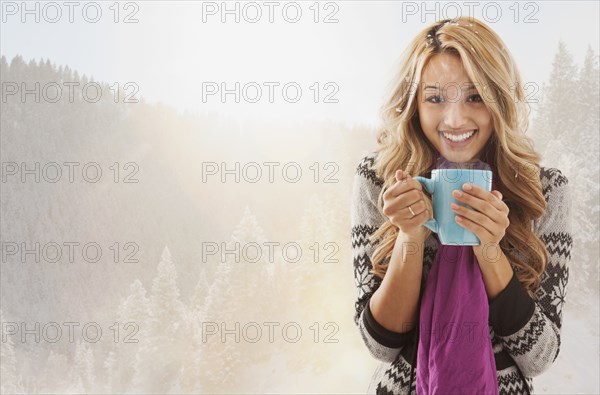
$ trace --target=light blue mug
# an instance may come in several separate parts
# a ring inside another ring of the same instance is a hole
[[[487,191],[491,191],[492,185],[492,170],[449,168],[443,169],[435,169],[431,171],[432,178],[430,179],[420,176],[412,177],[416,180],[419,181],[432,196],[433,218],[424,223],[424,226],[437,233],[441,244],[448,245],[479,245],[481,240],[472,232],[458,224],[455,220],[456,214],[451,208],[451,202],[472,209],[471,207],[455,199],[452,194],[454,190],[462,190],[463,183],[469,183],[478,186]]]

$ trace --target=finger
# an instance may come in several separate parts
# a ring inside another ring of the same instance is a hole
[[[474,233],[480,240],[490,240],[494,238],[493,234],[489,232],[486,228],[474,222],[469,219],[462,216],[458,216],[454,219],[459,225]]]
[[[452,204],[451,208],[453,212],[461,217],[466,219],[484,228],[491,234],[495,234],[500,233],[500,224],[493,219],[482,213],[460,205]]]
[[[505,204],[503,201],[493,194],[476,185],[465,183],[462,188],[463,196],[461,197],[457,197],[453,194],[457,200],[467,204],[477,210],[485,213],[491,216],[493,213],[489,210],[489,206],[501,212],[506,212],[505,208]],[[471,189],[468,189],[469,185]]]
[[[401,181],[406,178],[406,173],[402,170],[400,169],[396,171],[395,175],[396,181]]]
[[[392,199],[399,196],[404,193],[412,189],[420,189],[420,183],[412,178],[408,173],[401,170],[397,170],[395,174],[397,181],[385,191],[383,197],[386,199]],[[419,184],[418,186],[415,184]]]
[[[413,218],[413,216],[411,212],[411,208],[415,215],[415,217],[420,214],[427,210],[427,207],[423,199],[421,199],[416,202],[409,205],[403,209],[407,212],[407,218]]]
[[[403,216],[407,212],[409,213],[408,217],[410,217],[410,212],[408,209],[409,206],[413,207],[413,211],[417,214],[413,205],[417,204],[422,198],[422,193],[419,191],[412,189],[413,190],[406,191],[398,196],[389,199],[387,209],[388,213],[392,213],[403,210]]]
[[[491,204],[490,205],[489,200],[484,200],[469,194],[463,193],[461,197],[457,197],[455,193],[453,194],[456,200],[469,206],[469,207],[460,206],[457,210],[450,208],[455,212],[459,213],[472,221],[477,223],[481,226],[486,228],[492,234],[500,233],[509,226],[508,211],[500,211]],[[494,199],[497,197],[485,191],[483,191]]]
[[[408,175],[407,173],[400,169],[396,171],[395,176],[396,181],[389,189],[389,191],[387,195],[390,199],[397,196],[403,192],[403,188],[402,187],[405,183],[405,181]]]
[[[404,171],[402,171],[405,176],[406,177],[400,181],[402,181],[406,183],[409,187],[408,189],[414,189],[423,190],[423,188],[420,182],[414,179],[408,172]]]
[[[413,211],[415,211],[415,216],[411,218],[411,217],[407,219],[410,224],[416,223],[419,224],[424,221],[430,219],[431,217],[429,210],[425,209],[423,211],[419,212],[413,208]],[[409,211],[409,217],[413,215]]]
[[[418,181],[411,177],[410,177],[408,182],[413,188],[418,190],[421,191],[423,190],[423,188],[422,184]]]
[[[491,192],[497,197],[500,202],[501,207],[503,207],[499,210],[508,216],[509,210],[509,208],[503,200],[503,196],[501,192],[496,190],[495,190]]]
[[[490,233],[494,235],[498,235],[503,233],[510,223],[508,217],[509,208],[502,200],[502,196],[501,192],[496,190],[489,192],[475,185],[470,184],[472,189],[466,190],[462,197],[456,197],[456,199],[472,207],[472,209],[461,207],[453,211],[457,213],[484,228]]]

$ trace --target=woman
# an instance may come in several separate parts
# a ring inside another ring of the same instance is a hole
[[[572,244],[568,179],[558,169],[540,167],[540,157],[525,134],[528,126],[528,108],[517,67],[501,39],[488,27],[476,19],[463,17],[434,23],[417,35],[404,53],[388,99],[382,107],[383,125],[377,139],[379,147],[360,161],[355,174],[352,213],[352,242],[355,280],[358,294],[355,304],[355,322],[371,355],[382,362],[372,377],[369,393],[385,394],[466,393],[533,394],[532,378],[546,371],[559,354],[563,304]],[[413,176],[429,177],[439,158],[461,165],[479,160],[489,165],[493,172],[493,190],[489,192],[475,186],[454,197],[470,207],[452,207],[457,223],[476,234],[482,244],[476,246],[456,246],[457,251],[468,251],[461,262],[450,262],[438,238],[423,225],[433,214],[430,197]],[[435,331],[433,323],[447,312],[452,317],[467,317],[475,312],[485,323],[485,342],[476,343],[471,332],[471,353]],[[465,285],[482,291],[440,306],[457,287]],[[455,273],[461,266],[471,271],[464,277]],[[489,253],[489,246],[497,248],[497,253]]]

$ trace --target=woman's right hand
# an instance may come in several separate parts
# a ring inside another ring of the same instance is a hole
[[[418,181],[413,179],[408,173],[402,170],[397,170],[395,176],[397,182],[385,191],[383,195],[383,214],[387,216],[391,223],[398,227],[400,232],[411,238],[423,241],[427,239],[431,233],[430,229],[422,225],[434,216],[430,198],[424,194],[422,185]],[[414,218],[409,208],[409,205],[415,214]]]

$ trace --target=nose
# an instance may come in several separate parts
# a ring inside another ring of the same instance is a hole
[[[467,122],[467,114],[464,105],[461,100],[456,100],[454,101],[449,101],[445,107],[444,120],[447,127],[453,129],[461,129]]]

